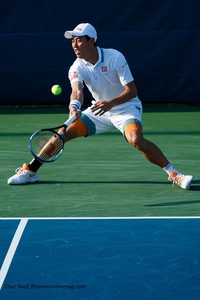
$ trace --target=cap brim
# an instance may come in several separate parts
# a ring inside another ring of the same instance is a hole
[[[64,34],[65,38],[70,39],[73,37],[71,36],[83,36],[83,34],[81,32],[77,31],[66,31]]]

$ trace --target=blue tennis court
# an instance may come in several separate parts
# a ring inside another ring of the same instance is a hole
[[[0,263],[1,267],[0,280],[1,287],[0,299],[38,300],[43,299],[66,300],[86,299],[93,300],[110,299],[123,300],[135,299],[144,300],[166,299],[175,300],[195,300],[200,299],[200,218],[196,217],[164,218],[60,218],[0,219]]]

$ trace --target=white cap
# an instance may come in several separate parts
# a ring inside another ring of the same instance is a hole
[[[95,29],[91,24],[87,23],[81,23],[75,27],[73,31],[66,31],[64,34],[65,38],[70,39],[73,37],[71,36],[82,36],[87,35],[91,38],[95,38],[94,39],[96,43],[97,37],[97,33]]]

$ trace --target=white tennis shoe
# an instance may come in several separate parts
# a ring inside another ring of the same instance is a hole
[[[8,184],[13,185],[20,185],[28,183],[33,183],[39,180],[39,179],[36,173],[29,170],[28,165],[24,163],[23,166],[15,170],[16,174],[9,178],[7,182]]]
[[[184,175],[180,173],[177,173],[173,172],[171,173],[170,174],[168,180],[169,180],[174,184],[172,185],[176,184],[180,186],[181,188],[189,190],[190,188],[193,177],[194,176],[188,175]]]

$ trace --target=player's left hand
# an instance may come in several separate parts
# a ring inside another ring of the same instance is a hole
[[[92,104],[91,111],[95,113],[95,115],[99,115],[100,116],[104,114],[104,113],[108,111],[112,108],[112,104],[111,101],[107,100],[109,101],[104,101],[103,100],[96,102],[93,106]]]

